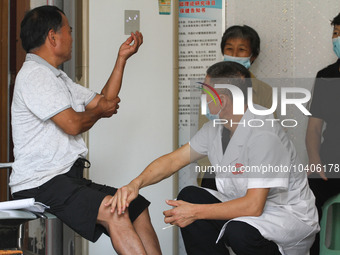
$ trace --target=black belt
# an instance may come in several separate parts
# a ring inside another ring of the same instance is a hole
[[[71,177],[78,178],[83,178],[83,170],[86,169],[90,168],[91,164],[87,159],[83,158],[78,158],[72,166],[68,173],[66,175]]]

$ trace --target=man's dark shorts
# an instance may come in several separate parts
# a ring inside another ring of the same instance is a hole
[[[108,195],[112,196],[116,193],[117,189],[109,186],[94,183],[90,180],[80,177],[85,163],[84,159],[78,159],[67,174],[59,175],[37,188],[20,191],[13,194],[14,199],[30,198],[34,197],[36,201],[43,203],[51,207],[47,211],[53,214],[79,234],[90,241],[95,242],[100,237],[102,233],[108,234],[104,227],[96,223],[99,208],[104,198]],[[150,202],[140,195],[129,205],[129,216],[132,222],[149,206]]]

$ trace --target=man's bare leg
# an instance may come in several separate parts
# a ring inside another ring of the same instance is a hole
[[[151,221],[147,207],[137,218],[133,223],[133,225],[145,248],[148,255],[156,255],[161,254],[161,251],[159,242],[157,236],[153,227]]]
[[[122,215],[118,216],[117,212],[111,213],[111,208],[104,205],[112,196],[106,196],[103,200],[100,206],[97,219],[97,222],[105,227],[109,234],[114,248],[118,254],[131,254],[136,255],[143,254],[147,254],[145,250],[142,242],[135,230],[131,222],[129,217],[128,212]]]

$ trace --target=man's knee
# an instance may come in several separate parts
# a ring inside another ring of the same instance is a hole
[[[202,188],[201,188],[194,186],[188,186],[184,188],[180,191],[180,192],[177,197],[177,200],[182,200],[191,203],[198,203],[199,194],[202,192]]]
[[[111,198],[111,196],[106,196],[103,200],[100,206],[98,211],[97,222],[103,226],[107,229],[111,226],[111,227],[115,225],[121,225],[125,223],[131,223],[129,216],[128,210],[126,210],[124,214],[120,215],[117,214],[117,211],[113,212],[111,212],[111,206],[105,206],[105,205]]]

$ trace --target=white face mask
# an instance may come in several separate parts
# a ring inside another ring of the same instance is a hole
[[[248,57],[237,57],[226,55],[224,55],[224,61],[229,61],[238,63],[242,65],[246,68],[247,68],[248,70],[251,65],[250,59],[251,57],[252,56]]]

